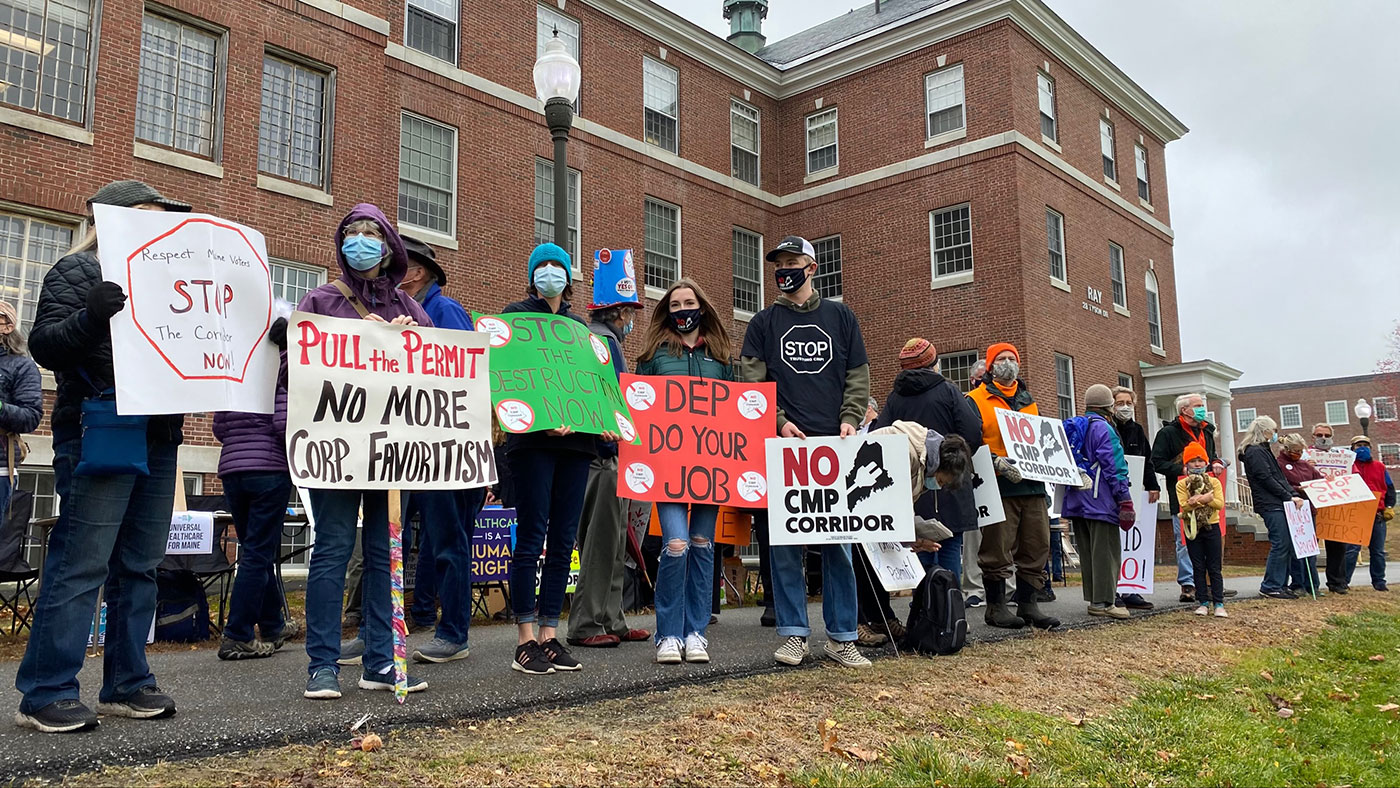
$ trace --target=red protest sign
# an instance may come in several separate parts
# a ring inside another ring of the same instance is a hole
[[[636,444],[619,444],[618,497],[644,501],[705,503],[760,508],[767,506],[764,441],[776,433],[776,392],[774,383],[742,383],[691,377],[654,377],[625,374],[621,376],[622,391],[631,409],[640,441]]]

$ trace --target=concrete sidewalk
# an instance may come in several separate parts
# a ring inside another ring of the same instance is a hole
[[[287,743],[348,740],[347,728],[366,713],[381,734],[396,726],[440,724],[454,720],[513,714],[540,708],[569,705],[778,670],[771,652],[781,643],[774,630],[759,627],[759,608],[727,610],[710,632],[712,662],[707,665],[659,666],[653,663],[654,647],[641,642],[604,650],[574,649],[585,668],[579,673],[530,678],[510,669],[516,628],[502,625],[477,627],[473,632],[469,659],[441,665],[409,665],[412,673],[429,681],[429,690],[411,695],[402,707],[389,694],[356,689],[357,666],[342,670],[344,697],[337,701],[309,701],[300,696],[306,679],[306,656],[298,642],[269,659],[220,663],[213,651],[153,654],[149,660],[161,687],[176,699],[180,713],[171,719],[151,721],[105,718],[95,731],[61,735],[39,734],[0,719],[0,777],[17,779],[200,756]],[[1064,629],[1121,622],[1088,617],[1077,587],[1064,590],[1046,609],[1062,620]],[[998,640],[1028,633],[986,628],[981,608],[969,611],[970,643]],[[95,707],[101,660],[89,659],[81,675],[83,700]],[[1167,582],[1152,599],[1161,612],[1189,608],[1177,602],[1178,586]],[[1242,600],[1258,596],[1259,577],[1226,579]],[[0,683],[13,688],[17,662],[0,666]],[[820,604],[809,606],[809,621],[821,623]],[[631,618],[631,625],[652,628],[652,617]],[[431,637],[431,631],[410,635],[410,647]],[[817,633],[811,641],[817,655],[825,635]],[[9,692],[9,711],[18,707],[19,695]],[[907,614],[907,600],[897,600],[896,612]],[[870,656],[894,656],[889,647]]]

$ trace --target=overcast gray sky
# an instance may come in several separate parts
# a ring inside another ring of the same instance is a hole
[[[1400,127],[1400,95],[1394,87],[1400,0],[1172,0],[1046,0],[1057,13],[1190,128],[1190,134],[1166,148],[1184,360],[1209,357],[1244,370],[1243,384],[1259,384],[1368,373],[1385,353],[1400,291],[1400,161],[1394,142]],[[765,30],[771,42],[867,3],[857,0],[772,0]],[[656,0],[663,5],[723,36],[728,32],[720,0]]]

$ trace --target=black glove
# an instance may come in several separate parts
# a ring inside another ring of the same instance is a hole
[[[279,348],[286,351],[287,345],[287,319],[279,317],[271,325],[268,332],[268,339]]]
[[[107,322],[114,315],[123,309],[127,298],[120,285],[113,282],[103,281],[90,289],[87,295],[86,302],[87,313],[97,322]]]

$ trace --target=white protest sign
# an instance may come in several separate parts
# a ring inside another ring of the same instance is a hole
[[[1154,590],[1154,571],[1157,511],[1157,505],[1149,503],[1147,491],[1136,492],[1134,499],[1136,518],[1132,528],[1127,531],[1120,530],[1121,540],[1121,558],[1120,573],[1116,591],[1122,593],[1152,594]]]
[[[861,545],[865,552],[873,570],[885,590],[891,592],[915,589],[925,574],[925,570],[917,555],[909,548],[897,542],[868,542]]]
[[[984,444],[973,455],[973,474],[971,482],[977,511],[979,528],[1004,522],[1006,518],[993,463],[990,447]]]
[[[1142,483],[1147,458],[1141,456],[1125,455],[1129,476],[1129,483],[1131,499],[1135,502],[1143,498],[1142,494],[1146,491]],[[1149,505],[1155,510],[1156,504]]]
[[[178,511],[173,513],[166,551],[168,555],[202,555],[210,553],[213,549],[213,535],[214,513],[198,511]]]
[[[769,489],[769,524],[771,545],[798,545],[849,542],[910,542],[914,541],[913,515],[908,438],[903,435],[868,435],[845,438],[832,437],[800,439],[770,438],[766,440],[766,466]]]
[[[1072,456],[1061,420],[1004,409],[996,409],[995,413],[1000,432],[1010,459],[1014,461],[1024,478],[1052,484],[1078,487],[1080,483],[1080,472]]]
[[[1324,477],[1333,478],[1351,473],[1355,463],[1356,455],[1355,451],[1347,448],[1333,448],[1325,451],[1314,448],[1308,448],[1303,455],[1303,459],[1313,465]]]
[[[1319,548],[1310,509],[1307,505],[1297,506],[1291,501],[1286,501],[1284,506],[1295,554],[1300,559],[1319,555]]]
[[[1301,487],[1315,506],[1319,509],[1351,503],[1374,502],[1376,497],[1359,474],[1348,474],[1329,479],[1315,480],[1303,483]]]
[[[296,486],[312,488],[439,490],[485,487],[496,482],[497,472],[491,439],[491,409],[488,358],[488,333],[404,326],[294,312],[289,323],[287,449],[290,471]]]
[[[118,411],[122,414],[161,414],[224,411],[273,413],[279,350],[265,338],[274,316],[271,280],[263,235],[246,226],[203,214],[139,210],[94,204],[103,279],[119,284],[129,299],[110,322]]]

